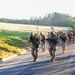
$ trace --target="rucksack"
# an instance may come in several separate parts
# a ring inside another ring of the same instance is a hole
[[[41,41],[45,41],[45,36],[43,35],[40,36],[42,37]]]
[[[34,43],[38,49],[40,42],[39,36],[34,36]]]

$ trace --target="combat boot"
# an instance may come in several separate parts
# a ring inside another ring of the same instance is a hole
[[[36,59],[35,62],[38,62],[38,59]]]
[[[63,51],[63,54],[65,54],[65,51]]]
[[[51,61],[54,62],[55,62],[55,59],[51,58]]]

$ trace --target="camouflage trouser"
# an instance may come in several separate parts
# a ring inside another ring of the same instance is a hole
[[[44,42],[40,42],[41,48],[42,46],[42,51],[45,51],[45,43]]]
[[[38,48],[36,48],[36,47],[33,43],[31,46],[31,52],[34,59],[35,60],[37,60],[38,56]]]
[[[75,42],[75,36],[73,36],[73,45]]]
[[[64,52],[65,50],[65,42],[62,41],[62,48]]]
[[[73,40],[73,39],[69,37],[68,40],[68,44],[72,44]]]
[[[51,56],[51,60],[55,60],[55,55],[56,49],[56,45],[54,45],[50,47],[49,51]]]

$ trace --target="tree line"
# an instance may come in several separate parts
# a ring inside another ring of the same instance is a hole
[[[67,14],[63,14],[56,12],[52,13],[47,14],[49,15],[46,14],[42,19],[41,15],[39,18],[35,17],[31,17],[30,19],[10,19],[4,18],[0,18],[0,22],[10,23],[23,24],[28,24],[37,25],[50,26],[66,26],[70,27],[68,26],[72,27],[72,22],[75,18],[75,17],[73,17]]]

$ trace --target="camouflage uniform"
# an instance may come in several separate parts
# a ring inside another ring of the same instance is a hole
[[[64,54],[65,52],[65,45],[67,38],[65,34],[66,33],[61,32],[60,38],[61,40],[63,51]]]
[[[75,30],[72,31],[73,35],[73,45],[75,42]]]
[[[55,60],[55,56],[56,48],[58,41],[58,39],[56,35],[55,34],[54,35],[52,31],[49,36],[48,34],[47,42],[48,41],[50,47],[49,50],[51,57],[52,62],[56,61]]]
[[[32,55],[34,59],[33,61],[37,61],[38,59],[38,53],[39,41],[39,37],[35,34],[36,35],[31,35],[30,38],[29,44],[31,42],[32,43],[31,46],[32,52],[31,50],[32,54]]]
[[[70,31],[68,31],[68,44],[72,44],[73,42],[73,33]]]
[[[45,52],[45,37],[41,32],[40,35],[40,44],[42,48],[42,52]]]

